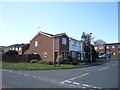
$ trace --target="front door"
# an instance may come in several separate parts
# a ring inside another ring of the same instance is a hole
[[[55,52],[55,60],[56,60],[58,56],[58,52]]]

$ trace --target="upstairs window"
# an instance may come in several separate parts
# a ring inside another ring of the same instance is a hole
[[[120,48],[120,45],[118,45],[118,48]]]
[[[101,47],[100,45],[99,49],[103,49],[102,45]]]
[[[36,46],[34,47],[38,46],[38,41],[35,41],[34,45]]]
[[[67,42],[66,38],[62,38],[62,44],[66,45],[67,43]]]
[[[23,48],[19,47],[19,51],[20,50]]]
[[[76,46],[77,44],[77,42],[75,40],[73,43],[73,46]]]
[[[18,51],[18,48],[16,48],[16,51]]]
[[[97,50],[97,47],[95,47],[95,50]]]
[[[113,48],[115,48],[114,44],[112,47]]]
[[[107,46],[107,49],[109,49],[109,46]]]

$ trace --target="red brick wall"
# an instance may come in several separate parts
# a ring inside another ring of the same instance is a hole
[[[110,55],[114,56],[120,56],[120,53],[117,52],[120,51],[120,48],[118,48],[118,45],[114,45],[115,47],[116,48],[112,48],[113,45],[110,45],[109,48],[111,50],[112,54]],[[114,54],[115,52],[115,55]]]
[[[60,53],[63,51],[68,51],[69,53],[69,39],[66,35],[62,35],[64,36],[61,36],[59,41],[60,43],[59,42],[60,48]],[[62,42],[62,38],[66,38],[67,40],[67,45],[63,45]]]
[[[29,49],[31,53],[35,53],[39,54],[42,60],[51,60],[52,62],[53,58],[53,39],[51,37],[41,34],[40,34],[36,36],[37,37],[33,39],[30,43],[30,48]],[[35,41],[38,41],[38,46],[35,47],[34,43],[35,45]],[[47,57],[44,57],[44,53],[46,52],[47,53]]]
[[[96,45],[94,46],[97,47],[97,50],[95,51],[100,52],[105,52],[105,45]],[[101,48],[98,48],[102,46],[103,48],[104,49],[99,49]]]

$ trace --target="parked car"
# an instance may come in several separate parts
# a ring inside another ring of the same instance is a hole
[[[107,58],[107,59],[110,58],[108,54],[104,54],[99,56],[100,59]]]

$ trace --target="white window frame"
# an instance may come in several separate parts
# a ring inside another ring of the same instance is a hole
[[[113,48],[115,48],[114,44],[112,47]]]
[[[20,48],[19,46],[19,50],[22,50],[21,46]]]
[[[108,49],[109,49],[109,46],[105,47]]]
[[[99,48],[95,47],[95,51],[96,50]]]
[[[38,41],[35,41],[34,46],[37,47],[38,45]]]
[[[47,57],[47,52],[44,52],[44,57]]]
[[[67,45],[67,39],[66,38],[62,38],[62,43],[63,45]]]
[[[18,51],[18,47],[17,46],[16,51]]]
[[[14,46],[12,49],[13,50],[15,50]]]
[[[103,49],[103,46],[100,46],[99,49]]]
[[[118,48],[120,48],[120,45],[118,45]]]

